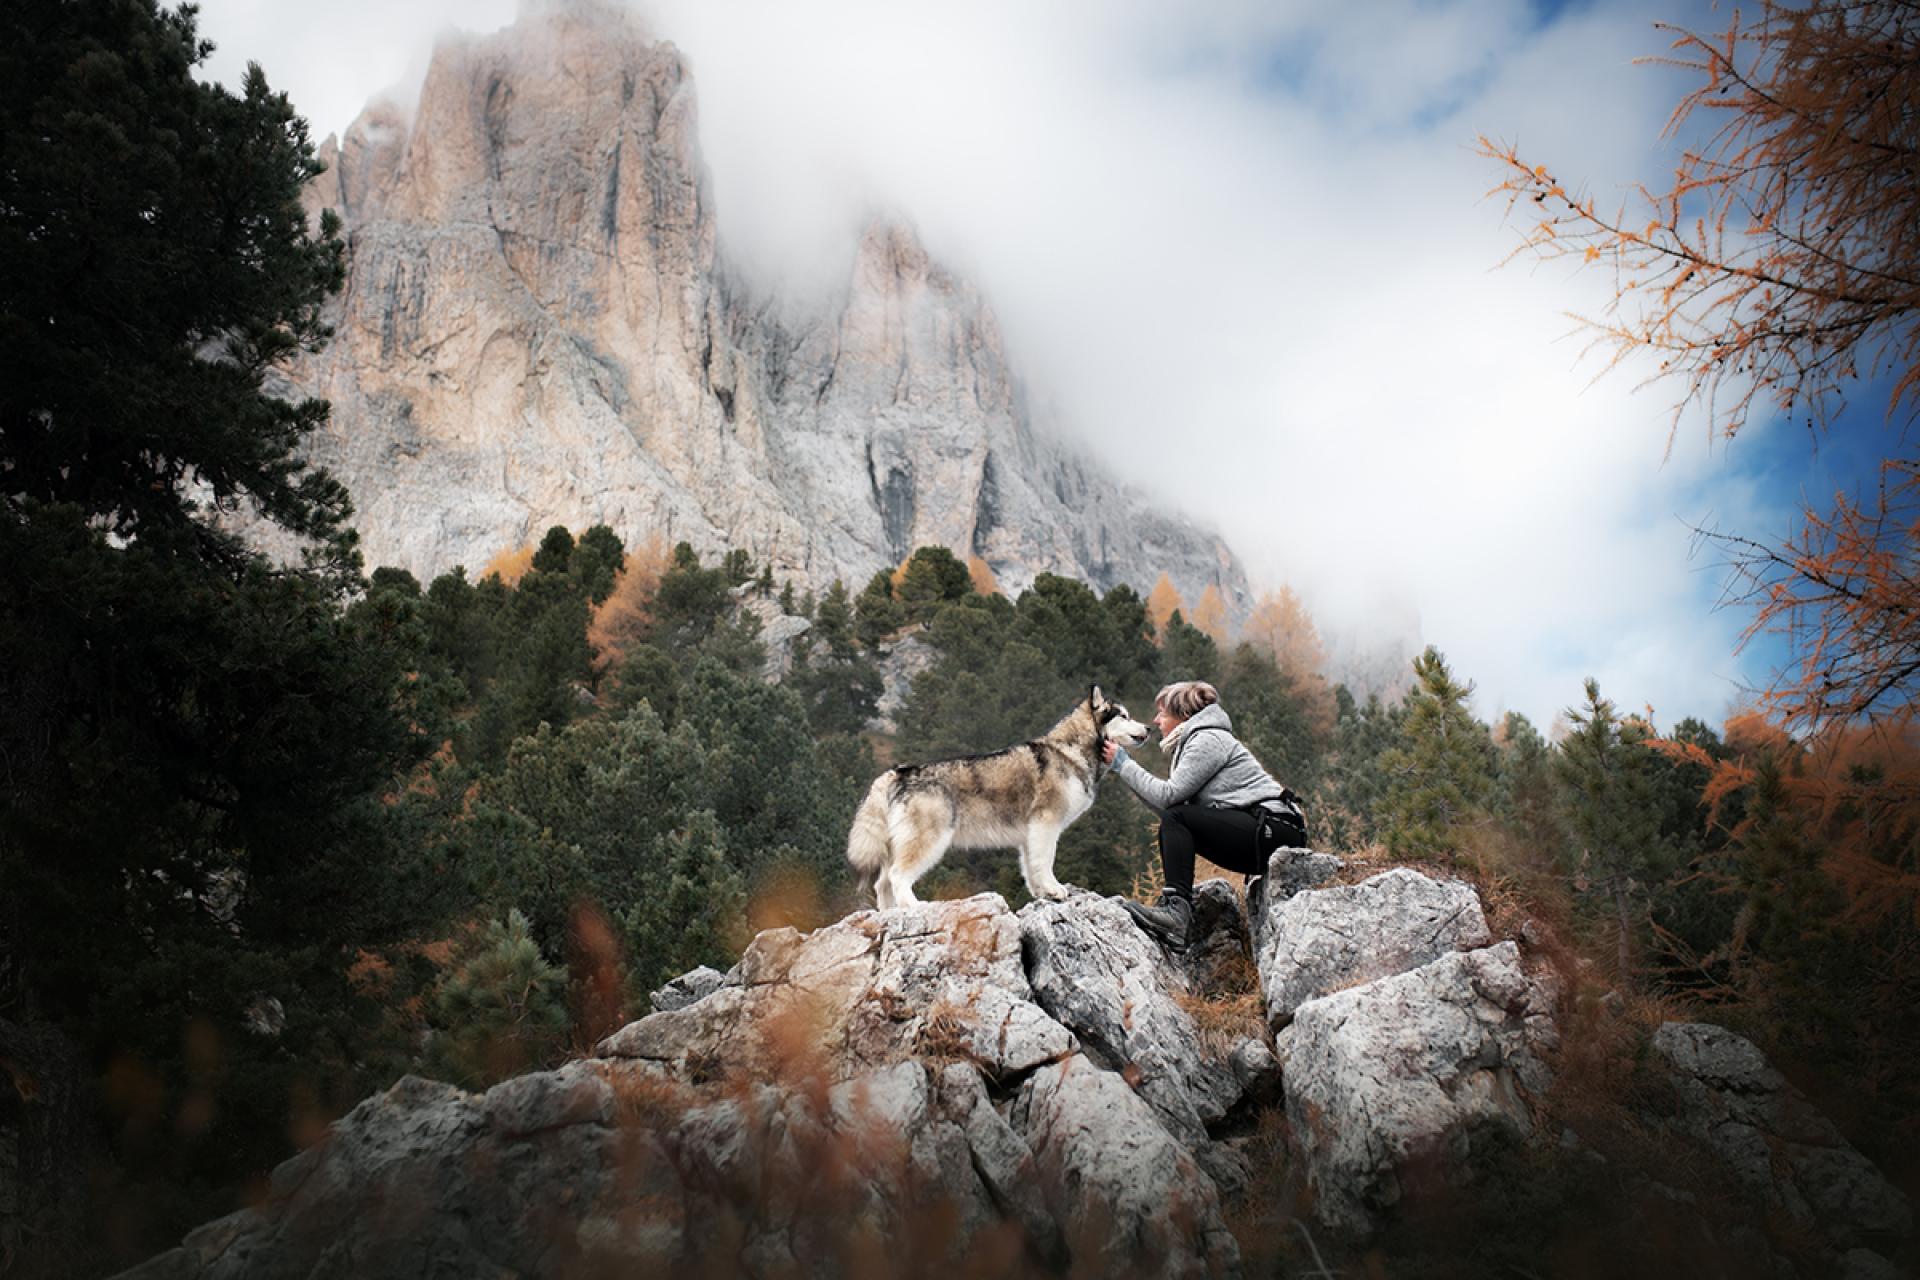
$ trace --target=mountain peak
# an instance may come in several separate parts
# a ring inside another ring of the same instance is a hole
[[[905,218],[879,215],[860,234],[845,282],[827,298],[803,303],[753,288],[729,263],[700,151],[694,85],[682,56],[622,8],[590,0],[538,0],[506,31],[442,40],[414,109],[371,103],[336,146],[309,203],[338,209],[350,234],[349,274],[331,347],[292,373],[298,389],[333,401],[333,419],[310,449],[353,493],[369,559],[431,574],[534,541],[548,525],[607,523],[630,542],[657,536],[711,553],[741,546],[804,586],[862,579],[927,543],[982,557],[1011,590],[1046,570],[1144,589],[1164,571],[1190,596],[1216,584],[1236,606],[1246,599],[1243,573],[1222,543],[1158,512],[1032,421],[992,310],[971,283],[933,259]]]

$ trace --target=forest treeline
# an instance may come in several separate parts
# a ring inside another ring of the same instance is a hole
[[[726,968],[758,927],[812,927],[858,907],[842,855],[849,814],[883,764],[996,749],[1040,734],[1096,681],[1142,710],[1171,679],[1212,680],[1251,749],[1307,798],[1314,845],[1468,875],[1563,937],[1618,992],[1715,1008],[1802,1071],[1870,1152],[1894,1158],[1913,1118],[1912,917],[1875,911],[1870,867],[1900,839],[1911,751],[1864,731],[1842,757],[1815,752],[1752,714],[1719,729],[1688,719],[1663,732],[1587,685],[1548,735],[1517,712],[1485,724],[1469,708],[1470,688],[1432,648],[1413,662],[1404,699],[1360,703],[1307,666],[1319,649],[1297,600],[1269,597],[1238,632],[1209,634],[1123,585],[1105,592],[1050,574],[1011,599],[942,547],[926,547],[861,589],[799,593],[740,551],[707,565],[687,546],[626,549],[608,528],[556,529],[475,581],[459,568],[423,585],[403,571],[379,568],[322,620],[340,670],[385,673],[391,769],[354,796],[330,788],[280,799],[309,807],[278,819],[325,835],[286,850],[275,826],[202,846],[180,837],[147,893],[110,892],[85,865],[40,868],[9,1010],[57,1020],[103,1073],[99,1120],[124,1197],[164,1233],[213,1212],[329,1117],[409,1070],[477,1087],[578,1054],[644,1008],[651,987],[699,963]],[[1156,868],[1150,813],[1113,786],[1061,842],[1062,878],[1104,894],[1133,891]],[[937,896],[991,889],[1024,900],[1014,858],[955,852],[924,886]],[[932,649],[888,736],[870,730],[887,653],[905,641]],[[759,613],[805,617],[784,679],[769,681]],[[287,743],[286,769],[320,744]]]

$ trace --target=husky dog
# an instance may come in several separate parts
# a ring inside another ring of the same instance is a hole
[[[895,767],[877,777],[856,815],[848,839],[848,859],[883,910],[915,903],[912,884],[937,864],[949,848],[1019,848],[1025,885],[1034,897],[1066,898],[1067,888],[1054,878],[1053,866],[1059,834],[1092,805],[1102,772],[1101,745],[1106,739],[1128,748],[1146,741],[1147,728],[1094,685],[1086,698],[1041,738],[989,754]]]

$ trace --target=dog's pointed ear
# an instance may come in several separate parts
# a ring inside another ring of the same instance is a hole
[[[1098,710],[1105,704],[1106,699],[1099,685],[1096,683],[1089,686],[1088,702],[1091,709]]]

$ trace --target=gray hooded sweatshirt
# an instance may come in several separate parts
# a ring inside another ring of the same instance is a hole
[[[1123,754],[1114,767],[1114,774],[1141,799],[1158,812],[1181,803],[1196,803],[1221,808],[1245,809],[1257,806],[1278,812],[1299,814],[1298,807],[1282,800],[1283,789],[1232,734],[1231,723],[1224,709],[1215,703],[1200,710],[1183,723],[1173,747],[1169,777],[1162,781]]]

